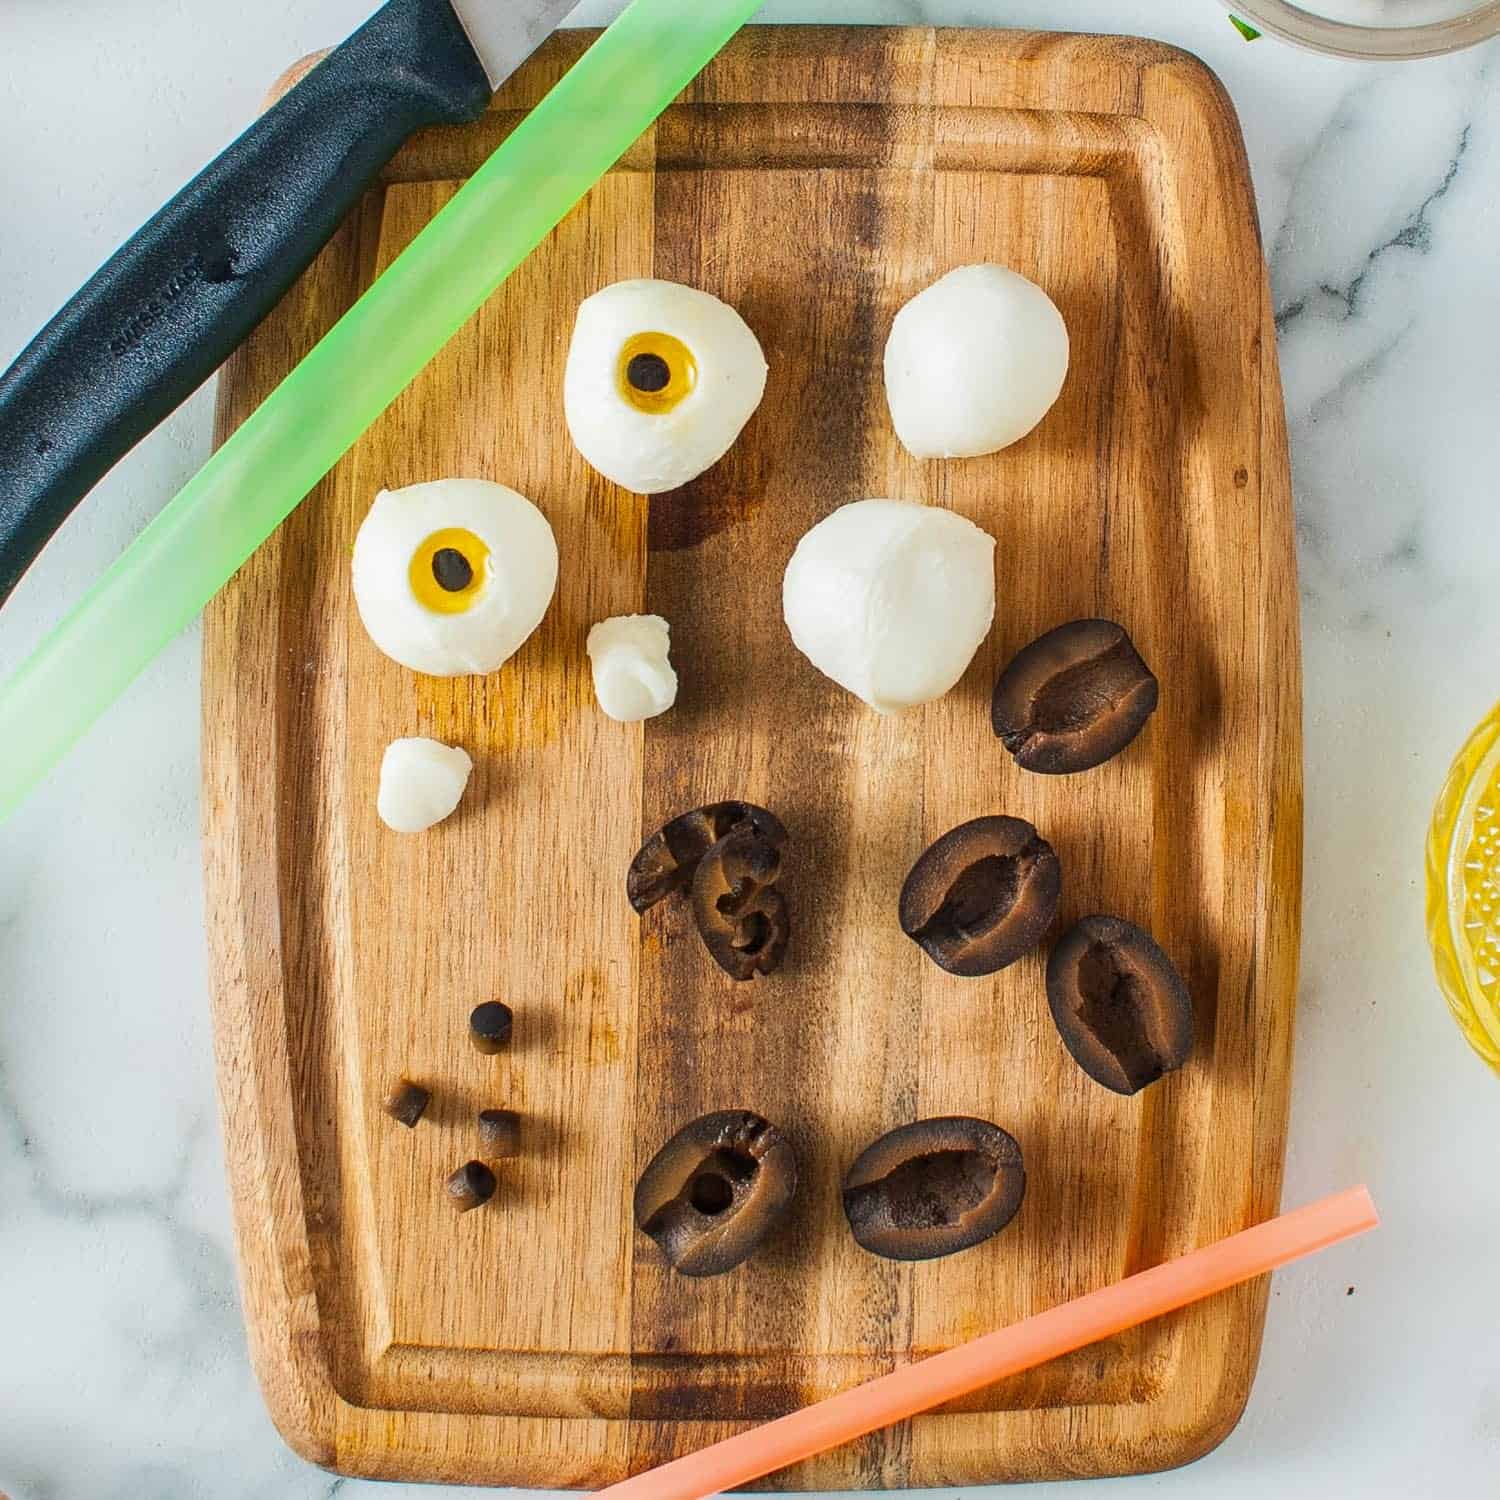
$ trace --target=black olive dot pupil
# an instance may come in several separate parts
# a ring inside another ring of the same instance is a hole
[[[473,580],[474,572],[472,565],[463,553],[454,548],[445,547],[437,550],[432,557],[432,570],[436,583],[446,592],[460,592],[469,587]]]
[[[626,372],[627,381],[635,389],[643,393],[654,394],[663,390],[671,383],[671,370],[665,359],[655,353],[639,353],[629,360]]]

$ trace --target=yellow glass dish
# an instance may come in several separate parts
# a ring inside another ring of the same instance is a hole
[[[1440,988],[1472,1048],[1500,1073],[1500,707],[1498,703],[1470,736],[1453,763],[1436,805],[1427,846],[1426,877],[1426,923]]]

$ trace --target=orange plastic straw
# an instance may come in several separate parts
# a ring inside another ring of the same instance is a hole
[[[839,1445],[1258,1276],[1378,1226],[1379,1218],[1368,1190],[1361,1186],[1316,1202],[956,1348],[928,1358],[597,1492],[611,1500],[703,1500]]]

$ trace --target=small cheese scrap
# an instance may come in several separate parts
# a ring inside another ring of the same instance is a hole
[[[655,615],[634,615],[608,618],[592,627],[587,642],[597,699],[604,714],[620,722],[636,722],[664,713],[676,700],[679,679],[669,660],[670,630],[667,620]]]
[[[469,780],[473,764],[469,755],[461,748],[448,746],[429,738],[416,737],[396,739],[387,748],[382,759],[376,808],[382,821],[396,832],[418,834],[446,818],[456,809]]]

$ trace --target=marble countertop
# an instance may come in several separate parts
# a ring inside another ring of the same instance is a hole
[[[1496,474],[1500,472],[1500,289],[1494,248],[1500,235],[1500,51],[1390,68],[1340,63],[1238,38],[1212,0],[769,0],[763,18],[1058,27],[1153,34],[1198,52],[1221,73],[1240,111],[1249,145],[1279,316],[1297,495],[1306,676],[1307,862],[1304,957],[1287,1202],[1367,1179],[1386,1213],[1384,1232],[1276,1279],[1259,1378],[1244,1420],[1222,1447],[1192,1470],[1111,1484],[1109,1496],[1472,1496],[1500,1485],[1500,1356],[1493,1274],[1500,1227],[1500,1086],[1467,1051],[1436,994],[1421,928],[1421,854],[1427,816],[1451,754],[1500,690]],[[213,1092],[198,851],[198,637],[177,640],[0,837],[0,1490],[15,1500],[163,1500],[458,1495],[337,1480],[292,1456],[271,1429],[246,1361]],[[52,0],[5,8],[0,197],[0,366],[123,237],[240,127],[286,62],[349,31],[374,0],[260,0],[250,9],[173,0]],[[211,398],[203,392],[104,482],[5,609],[0,670],[8,669],[208,454]],[[618,6],[585,0],[579,20],[606,21]]]

